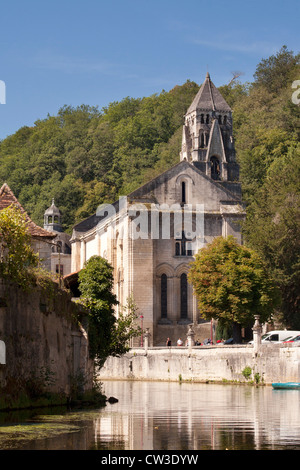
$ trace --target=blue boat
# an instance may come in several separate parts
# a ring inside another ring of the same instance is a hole
[[[274,389],[275,389],[300,390],[300,382],[287,382],[285,383],[272,383],[273,390]]]

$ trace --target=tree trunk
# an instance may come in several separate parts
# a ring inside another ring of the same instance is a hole
[[[232,332],[233,342],[234,344],[238,344],[242,342],[241,325],[235,322],[234,322],[232,326],[233,326],[233,334]]]

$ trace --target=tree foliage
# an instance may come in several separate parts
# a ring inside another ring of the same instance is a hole
[[[290,148],[288,154],[277,158],[269,167],[266,180],[260,189],[251,205],[244,228],[244,233],[248,245],[255,248],[262,255],[282,294],[282,302],[281,309],[285,325],[296,329],[300,327],[300,235],[300,143],[296,147]]]
[[[99,256],[92,256],[85,264],[84,268],[79,273],[79,289],[81,293],[81,302],[87,308],[89,321],[88,326],[89,344],[91,357],[95,359],[96,364],[101,368],[108,356],[118,356],[124,354],[128,349],[130,339],[140,334],[140,329],[134,325],[136,314],[132,300],[128,305],[127,312],[122,312],[118,318],[116,318],[114,309],[118,302],[112,291],[113,287],[113,269],[109,263],[103,258]]]
[[[150,171],[153,176],[179,161],[180,139],[174,141],[173,136],[183,124],[183,116],[198,89],[196,83],[189,82],[170,91],[143,98],[125,98],[119,102],[113,102],[100,111],[95,107],[84,105],[78,107],[64,106],[58,112],[57,116],[49,116],[45,119],[36,121],[33,127],[23,127],[0,143],[0,180],[7,182],[32,218],[37,224],[42,225],[44,212],[49,206],[53,196],[62,213],[64,230],[70,230],[75,223],[92,214],[100,204],[113,201],[146,182]]]
[[[223,325],[237,324],[243,327],[253,326],[254,322],[254,315],[259,313],[262,323],[269,320],[278,301],[278,296],[276,288],[269,276],[262,260],[253,250],[237,243],[233,237],[217,237],[209,244],[198,252],[191,267],[189,275],[198,302],[199,312],[202,317],[208,320],[213,318],[220,320]]]
[[[15,282],[23,288],[27,288],[31,281],[30,268],[36,267],[38,263],[38,258],[31,246],[31,237],[28,231],[25,218],[21,211],[16,206],[12,205],[0,211],[0,276],[13,282]]]
[[[260,62],[255,73],[255,80],[249,88],[248,94],[234,104],[235,138],[243,192],[243,198],[247,205],[247,217],[243,227],[244,241],[247,245],[256,250],[264,260],[281,291],[282,299],[280,320],[288,327],[298,328],[300,324],[299,262],[300,258],[299,231],[299,177],[300,107],[292,102],[292,83],[300,77],[300,54],[295,54],[284,46],[278,53]]]

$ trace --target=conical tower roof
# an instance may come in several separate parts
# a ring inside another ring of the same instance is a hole
[[[188,114],[197,110],[209,111],[226,112],[230,112],[231,110],[230,106],[227,103],[211,80],[208,72],[204,82],[200,88],[186,114]]]

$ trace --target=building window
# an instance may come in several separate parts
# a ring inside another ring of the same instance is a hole
[[[63,265],[60,265],[56,264],[56,273],[61,275],[62,277],[63,275]]]
[[[204,133],[202,132],[200,132],[200,148],[204,148]]]
[[[192,245],[191,241],[188,241],[187,239],[186,244],[186,254],[187,256],[191,256],[193,255],[192,250]]]
[[[209,140],[209,133],[205,133],[205,142],[206,148],[208,146]]]
[[[167,276],[166,274],[162,274],[161,277],[161,318],[167,318]]]
[[[183,273],[180,278],[180,294],[181,298],[180,305],[180,315],[181,319],[186,319],[188,316],[188,307],[187,309],[188,303],[188,293],[187,274]]]
[[[180,239],[176,239],[175,246],[175,256],[193,256],[192,247],[192,241],[191,239],[186,237],[184,230],[182,233],[182,238]]]
[[[181,187],[182,192],[181,197],[181,201],[182,203],[186,203],[186,183],[184,182],[182,182]]]
[[[211,178],[215,180],[220,180],[220,165],[219,160],[215,157],[211,157]]]

